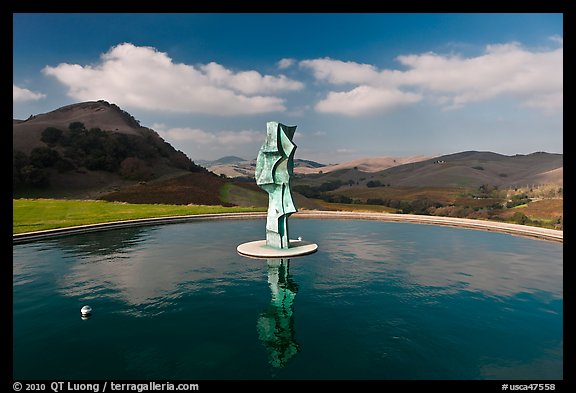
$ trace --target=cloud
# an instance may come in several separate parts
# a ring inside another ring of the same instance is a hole
[[[295,65],[296,60],[292,58],[284,58],[279,61],[278,60],[277,67],[280,69],[285,69],[291,67],[294,63]]]
[[[399,106],[415,103],[421,100],[421,95],[408,92],[403,92],[397,89],[391,89],[374,87],[366,85],[362,85],[349,91],[343,92],[329,92],[326,98],[317,103],[316,108],[317,112],[332,113],[338,113],[353,116],[374,113],[391,110]]]
[[[561,46],[563,46],[563,37],[558,35],[555,35],[548,37],[550,40],[560,45]]]
[[[105,99],[121,106],[161,111],[221,115],[253,114],[285,111],[284,99],[269,94],[285,91],[302,90],[303,84],[283,76],[262,75],[254,70],[237,72],[232,71],[215,62],[198,66],[176,63],[166,54],[151,47],[136,46],[130,43],[124,43],[113,47],[107,52],[101,55],[100,62],[95,65],[85,65],[62,63],[54,67],[48,65],[42,70],[45,75],[52,76],[68,87],[68,95],[79,100],[90,100]]]
[[[331,84],[373,84],[379,80],[381,73],[375,66],[367,64],[362,64],[354,62],[346,62],[329,58],[321,58],[323,59],[304,60],[299,63],[300,67],[310,69],[317,80],[325,81]]]
[[[517,43],[497,45],[489,45],[483,55],[471,58],[464,58],[457,56],[444,56],[433,54],[402,56],[398,58],[399,62],[411,69],[398,76],[399,83],[416,86],[433,94],[439,93],[448,97],[447,104],[454,109],[468,103],[481,101],[504,95],[515,97],[521,104],[545,110],[562,110],[562,100],[555,100],[552,107],[549,96],[563,96],[563,48],[541,52],[532,52],[524,49]]]
[[[216,85],[226,88],[231,88],[239,92],[246,94],[253,94],[269,92],[301,90],[304,86],[301,82],[288,79],[283,75],[276,77],[267,75],[263,76],[255,71],[248,71],[235,73],[214,62],[208,64],[200,67],[210,81]]]
[[[423,97],[448,109],[456,109],[468,104],[503,96],[513,97],[522,106],[550,112],[559,112],[563,110],[563,50],[561,37],[554,37],[550,39],[561,46],[559,48],[533,51],[524,48],[518,43],[487,45],[483,54],[473,57],[463,57],[459,55],[442,55],[431,53],[404,55],[395,58],[406,70],[386,69],[381,70],[373,65],[348,62],[326,58],[300,61],[300,68],[309,69],[317,80],[340,86],[353,85],[351,89],[344,91],[331,91],[315,105],[317,111],[343,114],[352,116],[385,110],[418,102]]]
[[[46,95],[42,93],[34,92],[28,89],[19,87],[13,84],[13,101],[16,102],[34,101],[42,99],[46,97]]]
[[[164,125],[160,124],[155,124],[151,127],[156,130],[161,136],[169,140],[176,141],[193,141],[197,144],[202,145],[228,145],[226,146],[257,142],[262,140],[262,132],[250,130],[234,131],[227,131],[209,132],[201,129],[184,127],[180,128],[170,128],[166,129]]]

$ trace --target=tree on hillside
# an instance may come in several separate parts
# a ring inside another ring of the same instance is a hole
[[[52,147],[56,145],[60,140],[62,138],[63,132],[63,131],[57,128],[53,127],[48,127],[42,132],[41,136],[41,140],[47,144],[47,145]]]
[[[57,151],[50,148],[44,147],[37,147],[31,151],[30,155],[29,160],[31,164],[38,168],[44,168],[51,167],[60,159],[60,155]]]
[[[21,171],[22,182],[29,185],[36,187],[43,188],[49,186],[50,182],[49,175],[46,171],[36,167],[32,165],[28,165],[23,167]]]
[[[28,158],[25,153],[17,150],[13,150],[13,185],[24,182],[21,172],[23,168],[29,164]]]
[[[85,130],[85,125],[81,122],[73,122],[69,124],[69,130],[72,131],[80,131]]]

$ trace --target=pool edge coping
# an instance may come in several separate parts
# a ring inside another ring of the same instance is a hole
[[[563,243],[563,231],[545,228],[483,220],[437,216],[388,213],[328,211],[302,210],[291,217],[306,219],[352,219],[436,225],[497,232]],[[135,219],[51,229],[39,231],[27,232],[12,235],[13,244],[18,244],[64,236],[137,226],[160,225],[194,221],[207,221],[229,219],[245,219],[266,218],[267,212],[241,212],[237,213],[216,213]]]

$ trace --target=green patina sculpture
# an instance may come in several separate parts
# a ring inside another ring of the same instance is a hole
[[[266,230],[266,246],[278,248],[289,248],[288,223],[288,217],[297,210],[292,197],[290,186],[290,181],[293,174],[293,162],[296,146],[292,141],[297,126],[288,126],[275,122],[268,122],[266,139],[258,154],[255,173],[256,183],[269,194],[269,201]]]

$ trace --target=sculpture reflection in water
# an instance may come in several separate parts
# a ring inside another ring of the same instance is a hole
[[[289,274],[289,259],[267,259],[268,271],[268,281],[272,296],[271,302],[266,310],[260,314],[257,323],[257,327],[259,338],[265,346],[268,352],[269,363],[274,367],[279,368],[285,367],[288,361],[300,351],[300,346],[295,340],[294,322],[293,315],[293,305],[294,299],[298,290],[298,286]]]

